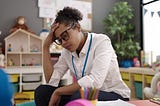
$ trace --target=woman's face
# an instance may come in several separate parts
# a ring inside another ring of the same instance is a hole
[[[69,51],[73,52],[77,50],[81,41],[80,30],[77,28],[79,27],[77,27],[73,29],[72,30],[72,26],[65,26],[64,24],[60,24],[58,28],[56,29],[54,33],[56,35],[53,35],[57,38],[55,39],[59,39],[56,41],[59,41],[64,48],[69,50]]]

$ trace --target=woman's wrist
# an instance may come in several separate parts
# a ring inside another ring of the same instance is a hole
[[[60,88],[57,88],[54,93],[57,95],[62,95],[62,91],[61,93]]]

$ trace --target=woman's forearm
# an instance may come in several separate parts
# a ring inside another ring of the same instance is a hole
[[[57,27],[58,29],[59,24],[54,23],[51,27],[51,30],[49,34],[45,40],[43,46],[43,66],[45,77],[46,82],[48,83],[52,75],[54,69],[53,68],[50,54],[49,50],[50,46],[53,42],[52,38],[53,39],[54,36],[55,38],[55,35],[53,35],[53,31],[54,32]]]
[[[43,68],[45,77],[46,83],[48,83],[51,77],[53,72],[53,68],[50,55],[49,48],[44,47],[43,52]]]
[[[81,88],[79,84],[77,82],[63,87],[61,87],[57,89],[56,88],[56,93],[59,95],[71,95],[75,92],[77,91]]]

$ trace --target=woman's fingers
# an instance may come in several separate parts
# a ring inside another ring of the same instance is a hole
[[[54,105],[53,104],[50,100],[49,105],[50,106],[56,106]]]
[[[51,45],[55,38],[55,37],[54,33],[59,26],[59,23],[55,23],[51,25],[51,29],[49,34],[45,40],[44,45],[46,45],[48,47]]]
[[[53,23],[51,26],[51,31],[53,32],[59,27],[59,23]]]
[[[59,28],[59,23],[54,23],[51,25],[51,29],[50,36],[52,36],[52,41],[54,41],[56,37],[55,35],[55,31]]]

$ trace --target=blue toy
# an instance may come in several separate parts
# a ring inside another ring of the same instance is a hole
[[[0,105],[3,106],[12,106],[12,101],[13,91],[12,86],[9,80],[8,76],[4,71],[4,70],[0,68],[0,85],[1,83],[0,88]]]

